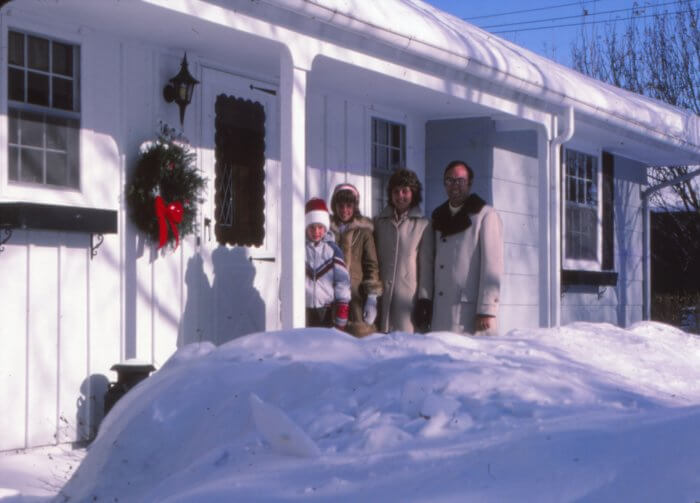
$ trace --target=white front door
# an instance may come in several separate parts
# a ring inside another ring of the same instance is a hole
[[[200,282],[200,328],[205,331],[202,338],[220,344],[245,334],[278,329],[280,325],[280,260],[278,256],[279,228],[280,173],[276,87],[212,69],[204,68],[203,75],[202,133],[200,157],[202,170],[208,181],[201,213],[199,241],[204,279]]]

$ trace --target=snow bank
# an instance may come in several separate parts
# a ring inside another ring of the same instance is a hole
[[[360,340],[334,330],[308,329],[248,335],[217,348],[209,344],[184,346],[160,370],[127,394],[111,411],[79,469],[62,490],[57,501],[128,501],[132,502],[271,501],[305,499],[324,501],[575,501],[693,501],[700,498],[700,385],[700,338],[663,325],[643,322],[626,330],[609,325],[577,323],[560,329],[516,330],[495,338],[465,337],[449,333],[376,335]]]

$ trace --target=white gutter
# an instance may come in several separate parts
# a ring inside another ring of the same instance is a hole
[[[664,188],[678,184],[691,179],[700,174],[700,168],[694,171],[646,189],[642,193],[643,229],[643,282],[644,286],[643,305],[643,320],[651,320],[651,280],[650,235],[650,218],[649,197],[653,194]]]
[[[615,89],[614,94],[609,86],[597,81],[593,84],[584,76],[570,69],[562,68],[566,78],[579,80],[580,87],[589,88],[591,92],[609,94],[610,100],[603,106],[546,86],[544,80],[540,82],[512,72],[507,65],[499,67],[440,45],[424,41],[397,31],[388,23],[381,25],[356,17],[348,11],[344,11],[324,5],[320,0],[257,0],[272,7],[285,9],[312,19],[333,25],[341,29],[374,38],[406,52],[426,58],[502,85],[513,95],[523,93],[560,107],[576,107],[578,112],[627,131],[631,131],[682,148],[693,157],[700,156],[700,119],[693,114],[652,100],[644,103],[648,109],[643,111],[649,116],[657,114],[673,114],[675,134],[667,128],[656,128],[652,117],[645,121],[615,109],[615,103],[620,101],[621,95],[628,94],[636,99],[641,97],[631,92]],[[506,47],[510,47],[507,42],[491,34],[484,32],[484,37],[494,40]],[[534,64],[523,59],[523,66]],[[534,55],[531,59],[540,58]]]
[[[550,311],[549,318],[551,326],[558,327],[561,323],[561,276],[562,238],[561,234],[562,224],[561,197],[562,193],[561,186],[561,168],[560,155],[561,145],[572,138],[575,130],[574,109],[570,105],[563,118],[564,131],[550,140],[548,179],[550,180],[550,204],[548,209],[549,213],[550,230],[549,234],[550,266],[550,297],[549,301]],[[555,114],[552,119],[552,134],[558,134],[559,117]]]

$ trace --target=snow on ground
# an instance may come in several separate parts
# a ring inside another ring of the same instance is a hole
[[[374,335],[361,341],[334,330],[305,329],[248,335],[218,348],[208,344],[183,346],[161,369],[127,394],[110,413],[72,479],[60,491],[55,501],[178,502],[281,501],[615,501],[700,502],[700,337],[663,325],[645,322],[624,330],[607,324],[578,323],[557,329],[516,330],[499,337],[465,337],[447,333]]]
[[[56,495],[61,488],[67,481],[80,463],[85,454],[85,449],[73,447],[69,445],[60,445],[27,450],[0,452],[0,503],[33,503],[46,502]]]

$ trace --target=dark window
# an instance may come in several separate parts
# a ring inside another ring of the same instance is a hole
[[[38,36],[10,30],[8,34],[8,120],[9,138],[8,161],[8,178],[10,182],[16,182],[77,188],[80,184],[79,161],[79,133],[80,129],[79,96],[79,47]]]
[[[219,243],[246,246],[262,246],[265,234],[265,111],[260,103],[221,94],[217,97],[215,108],[216,115],[215,124],[216,161],[215,168],[215,234]]]
[[[372,214],[377,215],[388,203],[386,193],[388,181],[394,171],[401,168],[405,168],[406,162],[406,130],[405,125],[377,118],[372,118],[372,152],[371,165],[372,187]]]

